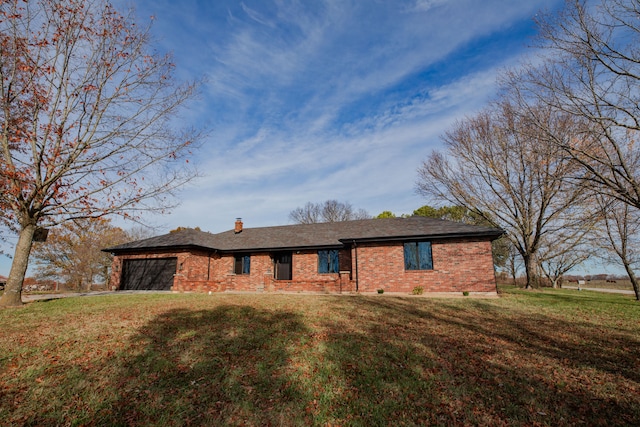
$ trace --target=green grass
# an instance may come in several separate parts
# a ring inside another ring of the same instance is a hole
[[[617,280],[609,282],[602,280],[591,280],[580,286],[584,288],[607,289],[611,289],[634,290],[630,280]],[[575,281],[570,283],[564,283],[563,286],[570,286],[577,287],[578,285]]]
[[[565,290],[521,291],[505,287],[499,299],[354,296],[149,294],[72,298],[32,303],[23,308],[0,310],[0,425],[315,425],[319,426],[446,425],[640,425],[640,306],[631,296]]]

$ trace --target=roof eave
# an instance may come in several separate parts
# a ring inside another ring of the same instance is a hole
[[[339,240],[345,244],[351,242],[362,243],[384,242],[401,241],[433,240],[442,240],[464,238],[491,238],[491,240],[495,240],[504,234],[504,231],[500,230],[499,231],[468,233],[458,233],[436,234],[421,235],[399,236],[372,237],[358,238],[345,238]]]
[[[229,253],[252,252],[269,252],[292,251],[314,250],[327,249],[338,249],[344,247],[343,243],[339,244],[329,244],[315,245],[293,246],[272,247],[244,248],[222,249],[218,251],[221,253]]]
[[[219,249],[198,245],[172,245],[170,246],[149,246],[141,247],[119,248],[116,247],[103,249],[100,251],[114,254],[118,254],[137,253],[141,251],[149,252],[152,251],[160,251],[164,252],[173,251],[181,251],[195,249],[203,250],[209,252],[215,252]]]

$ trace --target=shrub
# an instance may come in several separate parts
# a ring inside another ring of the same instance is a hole
[[[378,294],[382,294],[384,293],[384,289],[381,288],[377,290]]]
[[[423,287],[419,286],[417,286],[413,288],[412,293],[414,295],[422,295],[424,291]]]
[[[463,291],[463,295],[465,296],[469,296],[469,291]]]

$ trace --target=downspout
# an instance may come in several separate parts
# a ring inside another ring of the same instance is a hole
[[[207,277],[207,281],[211,280],[210,279],[210,270],[211,258],[215,252],[213,253],[209,253],[208,260]]]
[[[207,277],[207,281],[210,281],[210,275],[211,261],[212,257],[216,255],[218,251],[216,248],[212,253],[209,254],[208,261]]]
[[[357,241],[353,240],[354,251],[355,259],[355,265],[356,285],[356,292],[358,292],[359,288],[359,280],[358,265],[357,246],[356,242]]]

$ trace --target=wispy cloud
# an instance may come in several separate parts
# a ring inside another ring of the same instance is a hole
[[[441,5],[445,4],[451,0],[416,0],[413,6],[412,10],[424,12],[428,11],[433,8]]]

